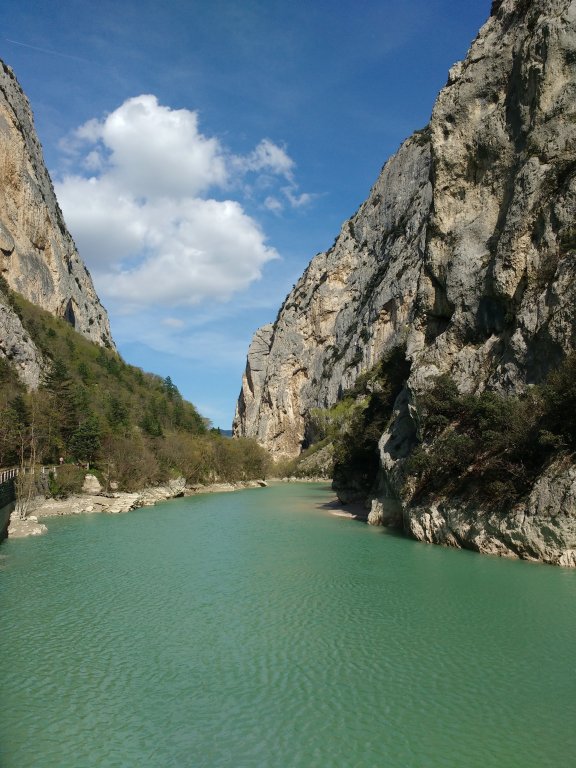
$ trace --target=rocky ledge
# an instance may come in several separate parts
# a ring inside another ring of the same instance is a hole
[[[405,512],[405,527],[409,535],[421,541],[471,549],[479,552],[542,562],[565,567],[576,567],[576,468],[572,466],[566,467],[554,462],[537,481],[527,499],[517,504],[505,514],[460,504],[455,500],[444,500],[436,504],[415,507]]]

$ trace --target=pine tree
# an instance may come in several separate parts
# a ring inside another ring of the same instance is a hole
[[[79,461],[93,462],[100,448],[100,437],[101,433],[98,419],[93,415],[91,415],[77,427],[71,436],[69,446],[73,457]]]

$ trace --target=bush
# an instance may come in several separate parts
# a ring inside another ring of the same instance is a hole
[[[135,431],[128,436],[106,435],[102,442],[102,448],[99,463],[107,484],[114,480],[122,490],[134,491],[147,486],[160,484],[168,479],[169,473],[160,463],[153,450],[153,444],[149,443],[140,432]]]
[[[65,464],[58,467],[53,471],[49,472],[48,479],[48,490],[51,496],[55,498],[66,498],[67,496],[81,492],[85,476],[85,470],[79,467],[69,464]]]
[[[540,392],[543,402],[544,415],[542,421],[542,429],[562,439],[571,450],[576,450],[576,351],[569,355],[559,368],[550,373],[546,381],[540,388]]]
[[[535,479],[549,461],[559,454],[567,454],[576,449],[576,354],[571,353],[559,368],[551,373],[543,384],[532,388],[522,396],[505,396],[488,390],[477,396],[459,394],[455,384],[446,376],[439,377],[432,388],[416,400],[420,416],[422,443],[412,453],[405,465],[407,472],[417,478],[415,499],[435,492],[443,495],[458,494],[464,497],[477,497],[490,507],[503,508],[512,504],[529,491]]]

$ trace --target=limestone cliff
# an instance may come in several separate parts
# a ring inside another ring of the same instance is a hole
[[[81,260],[63,219],[43,158],[41,147],[35,132],[30,106],[11,69],[0,60],[0,273],[10,287],[38,306],[68,320],[77,331],[96,343],[113,347],[107,315],[97,296],[89,273]],[[0,327],[0,354],[7,356],[7,349],[21,348],[12,331],[18,321],[12,317],[9,325],[4,321]],[[36,377],[34,366],[30,369],[21,359],[23,376],[31,384]],[[3,315],[7,315],[9,308],[2,306]]]
[[[22,382],[30,389],[36,389],[40,382],[44,362],[40,352],[24,328],[21,321],[2,292],[0,290],[0,357],[7,359],[14,368]]]
[[[427,389],[438,374],[449,373],[463,393],[486,389],[515,394],[540,381],[576,346],[576,2],[572,0],[503,0],[492,4],[492,14],[472,45],[466,60],[451,68],[447,84],[438,97],[428,127],[410,137],[384,167],[366,202],[344,226],[331,249],[316,256],[283,304],[273,328],[262,328],[251,347],[235,421],[235,433],[255,437],[278,456],[295,456],[306,443],[311,408],[329,406],[389,350],[405,344],[411,369],[391,424],[380,444],[383,489],[398,502],[403,498],[401,466],[417,428],[412,396]],[[503,551],[565,564],[576,564],[576,507],[572,474],[550,469],[555,481],[545,477],[514,518],[489,527],[486,515],[470,523],[478,510],[454,511],[454,504],[430,510],[401,505],[402,527],[419,538],[489,551]],[[375,491],[372,521],[384,521],[383,502]],[[450,520],[460,515],[469,521],[455,533]],[[562,505],[554,499],[554,488],[564,488]],[[570,522],[561,524],[558,509]],[[532,537],[541,544],[525,544]]]

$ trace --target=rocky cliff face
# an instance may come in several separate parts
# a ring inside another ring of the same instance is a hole
[[[255,437],[278,456],[295,456],[306,443],[311,408],[328,406],[391,349],[405,344],[412,371],[396,405],[395,418],[380,444],[384,497],[374,496],[372,522],[386,521],[386,497],[393,497],[396,522],[402,493],[400,468],[417,428],[411,408],[414,394],[426,390],[437,375],[448,372],[463,392],[477,393],[486,388],[514,394],[539,381],[576,346],[576,2],[572,0],[504,0],[493,3],[491,16],[472,45],[466,60],[454,66],[437,100],[428,128],[411,136],[384,167],[366,202],[344,226],[331,250],[317,255],[284,303],[274,326],[259,330],[250,350],[235,422],[236,433]],[[576,564],[575,503],[571,475],[556,476],[553,483],[545,478],[514,519],[491,527],[481,519],[471,526],[474,510],[455,513],[447,502],[442,509],[401,509],[403,528],[421,539],[474,547],[486,551],[509,551],[565,564]],[[467,521],[455,536],[451,520],[462,514]],[[562,530],[551,538],[541,532],[551,521]],[[549,496],[564,487],[562,505]],[[564,526],[559,523],[558,508],[572,521]],[[531,538],[540,539],[541,545],[521,543]],[[543,501],[542,487],[549,488],[548,502]]]
[[[30,338],[23,326],[21,320],[13,310],[3,293],[0,290],[0,356],[8,360],[14,367],[25,386],[30,389],[35,389],[39,386],[44,363],[41,353]]]
[[[10,287],[38,306],[66,319],[83,335],[101,345],[113,346],[107,315],[96,294],[89,273],[80,258],[62,217],[43,158],[41,148],[34,129],[32,114],[27,100],[10,68],[0,61],[0,273]],[[12,318],[10,328],[4,321],[0,328],[0,354],[11,357],[8,350],[23,349],[10,329],[18,321]],[[36,377],[33,368],[24,364],[20,368],[28,384]],[[1,310],[5,316],[10,310],[4,306]]]

